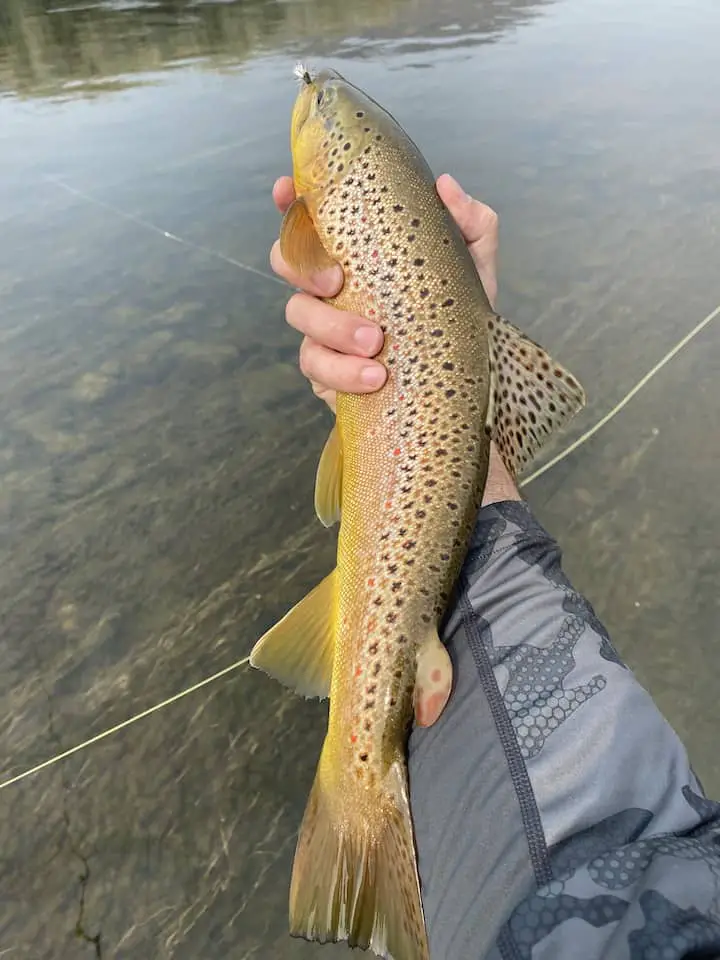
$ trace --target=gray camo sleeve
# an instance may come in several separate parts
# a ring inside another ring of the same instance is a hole
[[[503,502],[481,509],[471,546],[443,632],[455,671],[453,695],[440,721],[430,729],[414,729],[410,742],[410,787],[432,960],[672,960],[720,957],[720,805],[708,799],[691,768],[683,744],[628,668],[622,663],[589,603],[573,589],[562,571],[560,548],[523,503]]]

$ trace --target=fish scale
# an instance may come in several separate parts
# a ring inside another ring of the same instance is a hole
[[[333,70],[312,76],[301,68],[302,85],[290,121],[296,199],[284,216],[281,232],[282,255],[301,275],[340,262],[344,275],[343,289],[329,303],[378,321],[385,334],[380,360],[389,371],[385,387],[366,395],[337,394],[337,418],[318,463],[315,508],[325,526],[340,522],[335,569],[256,643],[250,662],[304,696],[330,697],[328,729],[299,833],[290,888],[290,933],[315,941],[345,940],[391,960],[429,960],[407,782],[406,743],[411,720],[426,727],[439,720],[452,689],[452,664],[437,632],[463,561],[485,485],[492,439],[513,476],[528,464],[546,439],[584,404],[584,393],[576,380],[522,333],[492,311],[462,234],[437,194],[433,174],[416,146],[388,112]]]

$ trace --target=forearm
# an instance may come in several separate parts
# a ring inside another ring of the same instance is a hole
[[[507,501],[518,501],[522,499],[515,484],[502,459],[494,443],[492,443],[487,478],[482,500],[482,507],[495,503]]]
[[[692,931],[698,945],[720,949],[720,924],[714,932],[714,900],[720,869],[720,855],[712,841],[719,809],[704,799],[680,741],[617,654],[589,603],[573,589],[562,571],[560,550],[514,491],[514,496],[483,508],[444,635],[456,671],[455,686],[448,708],[436,727],[412,733],[410,757],[411,792],[433,955],[439,957],[523,956],[529,958],[649,958],[631,951],[632,932],[642,930],[653,937],[654,905],[661,905],[662,922],[671,930],[673,911],[696,910]],[[497,954],[497,943],[505,943],[508,953]]]

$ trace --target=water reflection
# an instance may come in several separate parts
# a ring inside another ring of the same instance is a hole
[[[400,42],[408,52],[423,53],[431,38],[449,48],[462,48],[497,38],[513,24],[524,22],[551,0],[455,0],[438,4],[435,0],[362,0],[361,4],[338,0],[235,0],[231,2],[196,2],[192,0],[158,0],[154,2],[115,0],[73,3],[62,0],[6,0],[0,13],[0,93],[42,97],[73,96],[94,97],[105,91],[117,91],[149,81],[141,76],[165,69],[186,67],[189,60],[212,70],[240,64],[250,56],[278,49],[292,50],[297,56],[311,49],[317,55],[382,56],[388,41]]]

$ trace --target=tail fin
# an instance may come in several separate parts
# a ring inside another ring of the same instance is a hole
[[[349,945],[371,950],[385,960],[430,960],[417,868],[404,762],[399,758],[392,764],[380,797],[361,798],[356,808],[351,801],[357,790],[341,792],[331,778],[324,777],[322,758],[301,826],[293,870],[290,895],[290,931],[293,936],[323,942],[348,940]]]

